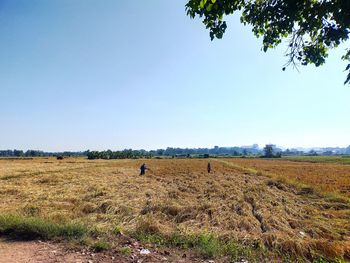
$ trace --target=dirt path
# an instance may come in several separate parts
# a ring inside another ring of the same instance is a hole
[[[204,260],[188,257],[184,257],[185,254],[179,254],[169,250],[151,250],[150,255],[141,255],[139,248],[133,246],[133,252],[129,255],[122,255],[116,251],[111,250],[111,251],[100,253],[95,253],[91,251],[84,250],[76,251],[69,250],[62,244],[38,241],[8,241],[0,238],[0,263],[80,263],[142,263],[177,262],[181,263],[198,262],[209,262]]]
[[[88,262],[89,258],[86,256],[76,253],[70,252],[72,253],[65,252],[60,246],[39,241],[21,242],[13,241],[15,242],[0,240],[0,263],[37,263],[41,262],[45,263],[62,262],[73,263],[84,262]]]

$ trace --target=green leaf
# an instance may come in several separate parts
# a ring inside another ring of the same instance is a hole
[[[209,4],[206,9],[209,13],[210,12],[213,6],[213,4]]]

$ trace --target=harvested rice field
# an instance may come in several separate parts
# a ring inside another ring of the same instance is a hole
[[[206,171],[208,159],[158,159],[136,160],[87,160],[83,158],[67,158],[63,160],[35,158],[31,160],[0,160],[0,232],[3,237],[15,234],[18,239],[23,232],[15,230],[19,225],[37,220],[59,225],[76,224],[88,230],[86,234],[79,236],[79,245],[94,248],[99,244],[104,249],[134,255],[135,247],[131,244],[126,247],[118,241],[127,236],[142,244],[164,248],[175,249],[173,253],[190,253],[192,259],[180,257],[183,262],[198,262],[212,258],[217,262],[236,262],[243,259],[249,262],[325,262],[330,261],[345,262],[350,259],[350,204],[349,200],[350,166],[332,163],[295,162],[286,160],[241,159],[210,159],[212,170],[210,174]],[[144,161],[149,168],[144,176],[139,176],[139,167]],[[50,235],[45,235],[35,232],[41,238],[51,239]],[[173,262],[181,262],[178,258],[174,257]]]

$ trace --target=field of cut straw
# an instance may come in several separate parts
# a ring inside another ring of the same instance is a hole
[[[16,225],[10,225],[11,218],[34,219],[46,221],[61,226],[75,223],[75,228],[70,232],[60,228],[54,228],[58,235],[81,234],[79,226],[88,229],[89,238],[104,238],[108,244],[112,244],[118,233],[122,232],[144,242],[150,242],[165,246],[178,246],[184,249],[198,250],[200,255],[206,258],[216,258],[225,262],[246,258],[250,261],[276,260],[290,262],[300,261],[341,260],[350,259],[350,205],[349,200],[350,166],[338,164],[320,164],[300,162],[241,159],[211,159],[213,172],[208,174],[206,170],[208,159],[91,160],[80,158],[68,158],[61,161],[53,159],[37,159],[30,160],[0,160],[0,233],[8,235],[15,231]],[[145,176],[139,176],[139,167],[144,161],[150,169]],[[322,195],[325,190],[328,194]]]
[[[279,178],[285,180],[289,180],[297,184],[306,184],[321,192],[337,193],[346,197],[350,197],[350,171],[349,158],[315,157],[301,157],[299,158],[295,158],[291,160],[275,159],[256,159],[240,158],[230,159],[231,163],[248,169],[252,169],[258,172],[262,172],[266,175],[270,175],[275,178]]]

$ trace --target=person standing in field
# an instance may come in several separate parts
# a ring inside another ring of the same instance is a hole
[[[145,174],[146,169],[149,169],[147,168],[145,163],[143,163],[140,168],[140,176],[142,175],[146,175]]]
[[[208,174],[209,173],[211,173],[211,164],[209,160],[207,167]]]

